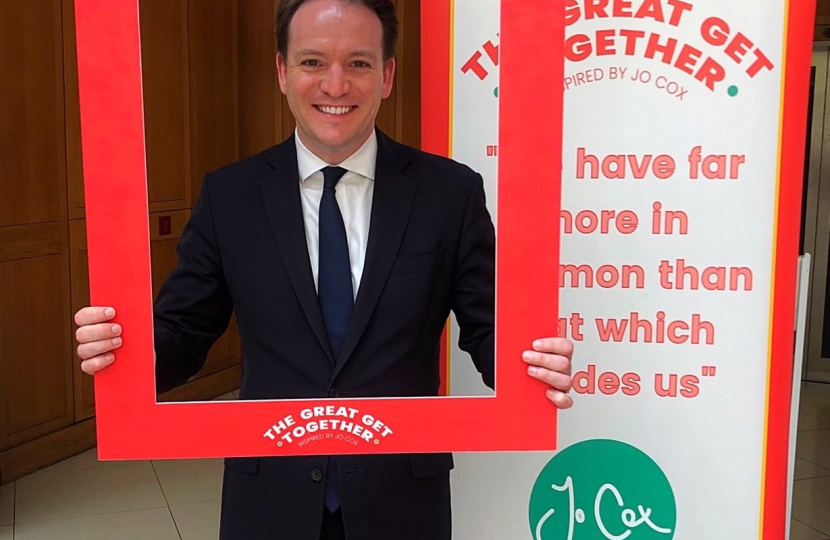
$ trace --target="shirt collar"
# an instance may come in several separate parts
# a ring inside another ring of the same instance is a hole
[[[374,180],[375,176],[377,153],[378,148],[376,132],[373,130],[366,142],[353,154],[337,166],[367,178]],[[295,136],[298,164],[298,169],[301,182],[305,182],[310,176],[324,168],[333,165],[324,161],[309,150],[300,139],[298,132],[295,128]]]

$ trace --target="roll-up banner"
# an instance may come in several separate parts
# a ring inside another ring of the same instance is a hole
[[[718,540],[783,539],[785,535],[796,281],[814,0],[557,0],[563,8],[550,29],[565,26],[565,58],[546,50],[524,50],[526,67],[543,75],[564,61],[564,146],[536,149],[539,153],[562,153],[562,207],[552,200],[548,211],[560,219],[561,244],[559,273],[549,277],[560,286],[559,320],[549,325],[574,343],[574,408],[559,415],[557,452],[510,454],[457,454],[453,482],[454,540]],[[423,60],[423,147],[466,163],[484,176],[490,210],[498,221],[500,0],[422,0]],[[457,348],[458,324],[452,320],[447,329],[447,393],[459,396],[487,394],[467,357]],[[542,84],[524,97],[540,112],[556,106],[554,89]],[[539,120],[531,114],[521,120],[537,129]],[[557,175],[528,167],[525,175]],[[537,253],[556,246],[538,245]],[[537,422],[532,429],[553,428]]]

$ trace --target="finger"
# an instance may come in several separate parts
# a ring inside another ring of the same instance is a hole
[[[104,323],[100,324],[83,326],[77,329],[76,334],[76,339],[79,344],[91,343],[98,341],[109,340],[120,336],[122,332],[122,328],[119,324]]]
[[[572,356],[574,348],[573,344],[570,340],[563,338],[545,338],[534,341],[533,345],[533,349],[539,352],[556,354],[568,357]]]
[[[526,351],[523,355],[523,359],[526,363],[544,368],[553,371],[570,375],[572,367],[571,361],[568,357],[551,354]]]
[[[546,395],[550,401],[556,405],[560,409],[568,409],[572,407],[574,403],[573,398],[566,394],[565,393],[550,389],[546,393]]]
[[[111,320],[115,317],[116,313],[114,309],[110,307],[87,307],[78,311],[75,316],[75,323],[80,327],[102,323]]]
[[[81,363],[81,368],[83,372],[92,375],[113,363],[115,359],[115,355],[112,353],[106,353],[86,360]]]
[[[571,390],[572,378],[565,374],[548,370],[534,366],[528,367],[528,374],[532,377],[543,382],[556,389],[563,392],[567,392]]]
[[[86,360],[111,351],[121,346],[123,342],[122,338],[118,337],[117,338],[92,342],[79,345],[77,349],[78,356],[82,359]]]

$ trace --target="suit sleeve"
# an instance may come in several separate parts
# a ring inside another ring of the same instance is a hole
[[[209,176],[205,176],[199,197],[177,247],[178,262],[176,267],[163,283],[154,305],[154,334],[156,357],[156,384],[158,393],[163,393],[184,383],[202,368],[212,345],[227,329],[233,309],[233,305],[224,276],[221,258],[215,233],[211,204]]]
[[[478,173],[468,200],[460,243],[455,275],[455,283],[452,308],[460,325],[459,347],[470,355],[485,384],[490,388],[495,389],[494,335],[495,329],[495,231],[491,217],[486,207],[485,196],[482,177]]]

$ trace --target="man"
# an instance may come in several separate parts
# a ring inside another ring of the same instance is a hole
[[[390,0],[283,0],[276,15],[279,84],[297,121],[297,132],[284,143],[205,176],[199,199],[178,246],[179,263],[161,289],[154,310],[157,377],[160,392],[182,383],[199,370],[211,345],[225,331],[232,311],[236,312],[244,354],[240,399],[407,396],[435,396],[439,387],[438,350],[441,330],[452,309],[461,325],[460,347],[469,353],[487,385],[494,385],[494,229],[485,205],[481,177],[463,165],[399,145],[374,128],[381,100],[390,96],[395,71],[396,13]],[[220,535],[223,540],[289,539],[412,540],[448,539],[451,534],[449,472],[454,465],[450,454],[225,459]],[[110,364],[121,341],[122,328],[110,323],[116,312],[111,308],[85,308],[76,315],[83,371],[93,373]],[[549,400],[561,408],[570,407],[570,342],[551,338],[539,340],[525,355],[530,375],[547,383]]]

